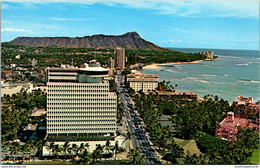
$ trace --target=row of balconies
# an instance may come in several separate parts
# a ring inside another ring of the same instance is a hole
[[[65,125],[69,125],[71,126],[76,125],[91,126],[96,125],[100,126],[105,125],[115,125],[116,123],[116,121],[105,122],[101,122],[97,121],[96,122],[90,121],[70,121],[64,122],[57,120],[51,120],[47,122],[47,126],[56,126]]]
[[[82,105],[97,104],[115,104],[115,106],[117,102],[113,100],[104,101],[100,100],[98,101],[82,101],[78,102],[66,101],[47,101],[47,105],[49,106],[50,105],[61,105],[65,104],[70,105]]]
[[[86,111],[91,108],[99,108],[110,109],[108,108],[112,109],[117,108],[116,105],[111,106],[113,105],[108,106],[110,105],[103,105],[99,104],[101,105],[97,105],[81,106],[59,106],[61,107],[55,106],[48,106],[47,111],[52,110],[66,110],[73,109],[75,111]]]
[[[115,123],[114,125],[103,125],[105,124],[99,125],[83,125],[77,124],[79,125],[73,124],[75,125],[67,124],[66,125],[62,124],[64,125],[47,125],[47,128],[50,129],[60,129],[67,128],[74,129],[72,128],[77,129],[82,129],[87,128],[91,129],[106,128],[114,128],[116,127]]]
[[[98,87],[100,86],[94,87],[82,87],[84,86],[76,87],[50,87],[50,86],[46,89],[49,91],[73,91],[77,90],[82,91],[97,90],[109,90],[109,87],[107,86]]]
[[[47,87],[49,88],[64,89],[62,88],[71,89],[80,88],[85,89],[100,88],[109,88],[109,83],[99,83],[101,84],[93,83],[64,83],[60,82],[56,83],[52,82],[48,82],[50,83],[47,83]]]
[[[63,120],[89,120],[96,121],[94,120],[103,121],[109,120],[111,121],[117,119],[114,117],[104,117],[102,116],[96,117],[80,116],[72,116],[74,117],[70,116],[69,117],[67,116],[58,117],[56,116],[47,116],[47,120],[56,120],[54,119],[58,120],[62,119]]]
[[[102,103],[103,104],[115,104],[118,102],[115,100],[93,100],[77,101],[71,101],[65,100],[59,101],[47,100],[47,104],[48,106],[51,105],[56,105],[54,104],[59,105],[65,104],[76,105],[78,104],[83,105],[96,103],[100,104]]]
[[[110,98],[111,99],[115,99],[117,98],[116,95],[111,95],[110,93],[112,92],[109,92],[109,94],[103,94],[87,95],[88,94],[84,95],[76,95],[78,96],[70,95],[63,96],[63,95],[58,96],[54,96],[54,94],[50,95],[51,94],[47,95],[47,99],[66,99],[73,100],[71,99],[80,100],[83,99],[81,100],[95,99],[99,99],[101,98],[106,99]]]
[[[116,108],[94,108],[90,109],[92,108],[86,109],[69,109],[71,108],[63,109],[57,109],[47,108],[47,112],[63,113],[82,113],[97,112],[116,112]]]
[[[108,95],[106,94],[47,94],[47,98],[72,98],[76,99],[83,98],[87,99],[94,98],[100,98],[98,97],[108,98]]]
[[[83,89],[76,88],[74,89],[67,89],[69,88],[65,89],[66,88],[62,89],[53,89],[47,88],[47,92],[98,92],[102,91],[103,92],[109,92],[109,88],[100,88],[86,89],[81,88]]]
[[[66,119],[62,118],[63,119],[50,119],[46,122],[49,123],[64,123],[66,122],[71,123],[75,122],[84,123],[88,124],[86,123],[113,123],[117,120],[113,119],[108,120],[110,119],[97,120],[85,119],[85,120],[81,118],[70,119]]]
[[[48,117],[50,119],[52,119],[52,117],[59,119],[69,117],[101,117],[99,118],[103,117],[101,118],[108,117],[115,117],[116,115],[116,113],[110,114],[103,114],[99,115],[95,114],[89,115],[80,115],[79,113],[75,113],[73,114],[63,114],[57,115],[59,114],[52,114],[54,115],[48,114],[47,118]]]
[[[95,103],[83,104],[71,104],[61,103],[57,104],[59,103],[55,104],[52,104],[46,105],[50,108],[56,108],[56,109],[60,107],[75,107],[73,108],[77,107],[80,108],[87,107],[85,108],[92,107],[116,107],[116,103],[102,103],[98,104],[100,103],[93,104]]]
[[[47,129],[47,133],[90,133],[105,132],[115,132],[115,128],[110,128],[94,129],[75,129],[66,128],[62,129]]]

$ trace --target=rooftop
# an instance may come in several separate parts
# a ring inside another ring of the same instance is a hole
[[[146,74],[140,73],[142,74],[137,73],[139,74],[129,74],[128,73],[127,78],[159,78],[159,75],[155,74]]]
[[[82,71],[100,71],[98,72],[104,71],[108,71],[110,70],[102,67],[87,67],[85,68],[79,69]]]
[[[47,113],[48,112],[44,109],[38,109],[38,110],[32,113],[31,116],[37,117]]]
[[[150,81],[158,82],[159,79],[157,78],[130,78],[127,80],[131,82],[132,81],[143,81],[152,82]]]

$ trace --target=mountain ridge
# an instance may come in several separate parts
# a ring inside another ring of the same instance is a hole
[[[90,36],[78,37],[18,37],[14,39],[10,42],[15,44],[40,47],[46,47],[55,46],[59,47],[78,48],[111,48],[120,47],[132,49],[162,49],[162,48],[140,37],[140,35],[136,32],[128,32],[122,35],[110,35],[98,34]]]

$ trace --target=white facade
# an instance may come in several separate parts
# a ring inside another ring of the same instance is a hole
[[[144,92],[148,91],[148,90],[152,91],[150,90],[156,90],[157,87],[158,89],[158,81],[130,81],[130,87],[134,89],[136,93],[137,92],[141,90]]]
[[[137,92],[141,90],[144,92],[147,92],[149,90],[156,90],[157,87],[158,89],[159,76],[156,74],[140,74],[136,73],[138,74],[128,74],[127,76],[127,80],[129,83],[131,88],[134,89],[135,92]]]
[[[109,82],[104,80],[95,80],[93,79],[101,78],[103,79],[102,75],[92,75],[94,76],[88,75],[88,76],[94,80],[85,80],[87,81],[83,82],[77,77],[77,80],[70,82],[66,81],[64,82],[60,80],[49,82],[47,84],[47,135],[58,135],[101,134],[106,134],[111,133],[115,134],[116,130],[117,95],[113,92],[109,92]],[[68,75],[67,77],[75,79],[74,73],[72,76]],[[66,77],[66,72],[64,72],[62,78]],[[47,73],[51,76],[52,72]],[[57,79],[60,77],[56,76],[54,77]],[[84,69],[84,74],[86,71]],[[81,74],[77,76],[82,76]],[[77,72],[80,73],[80,70]]]

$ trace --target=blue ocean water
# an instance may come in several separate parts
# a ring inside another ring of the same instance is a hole
[[[160,65],[160,69],[155,70],[151,69],[143,69],[142,72],[145,73],[154,73],[159,75],[161,81],[163,80],[170,81],[172,85],[178,84],[177,85],[176,89],[182,91],[191,91],[196,92],[199,96],[203,97],[205,95],[210,94],[217,95],[222,98],[231,102],[239,96],[252,96],[255,101],[259,100],[259,55],[259,51],[255,50],[237,50],[215,49],[206,49],[184,48],[170,48],[170,49],[184,52],[195,53],[212,50],[214,51],[214,55],[219,57],[217,60],[211,61],[202,61],[198,63],[194,63],[174,64],[172,68],[164,65]]]

